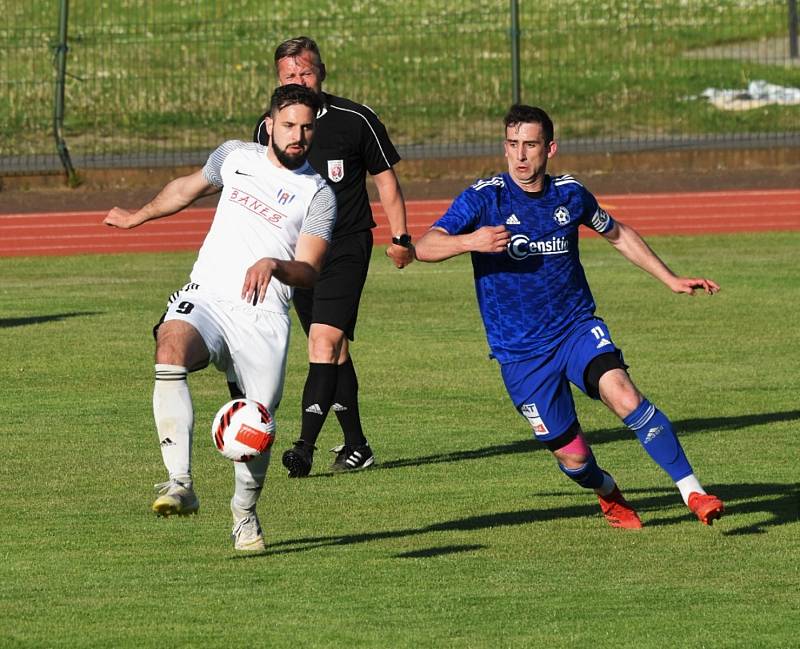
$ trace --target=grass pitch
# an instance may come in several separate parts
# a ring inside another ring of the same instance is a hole
[[[713,276],[724,288],[714,298],[674,296],[598,240],[583,241],[583,257],[599,306],[641,389],[673,419],[701,481],[725,500],[729,515],[709,529],[691,517],[668,479],[651,463],[632,435],[600,405],[578,396],[580,417],[602,465],[612,471],[646,524],[640,532],[614,530],[603,521],[594,497],[571,484],[536,443],[504,394],[496,365],[487,360],[466,258],[395,271],[377,250],[363,302],[354,357],[360,372],[363,422],[379,459],[375,468],[357,475],[330,475],[325,450],[340,441],[335,419],[324,429],[312,477],[288,481],[278,458],[296,437],[305,367],[304,338],[296,326],[274,460],[259,510],[269,544],[266,555],[238,557],[228,540],[231,466],[214,451],[208,430],[214,411],[227,397],[223,376],[209,369],[190,378],[196,408],[195,475],[201,506],[198,517],[159,520],[149,512],[152,485],[164,477],[151,415],[152,343],[149,331],[169,292],[186,281],[193,254],[133,255],[0,259],[0,317],[6,350],[0,372],[3,389],[0,482],[3,486],[0,545],[0,646],[5,647],[343,647],[796,647],[798,593],[797,393],[796,325],[800,300],[799,233],[692,238],[651,237],[650,243],[676,270]]]

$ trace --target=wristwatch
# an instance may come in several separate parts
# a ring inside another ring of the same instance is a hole
[[[392,237],[392,243],[400,246],[406,248],[410,248],[412,239],[410,234],[406,233],[396,237]]]

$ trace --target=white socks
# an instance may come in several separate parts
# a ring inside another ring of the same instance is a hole
[[[155,364],[155,383],[153,395],[153,409],[163,461],[170,478],[191,485],[191,454],[193,427],[193,407],[187,381],[187,368],[180,366],[165,364]]]
[[[235,489],[232,503],[232,510],[238,510],[243,513],[255,513],[256,504],[264,484],[271,453],[268,451],[264,454],[256,457],[248,462],[234,462]]]
[[[600,496],[606,496],[612,492],[616,486],[615,482],[611,475],[603,471],[604,475],[604,481],[598,488],[594,489],[595,493]]]
[[[180,366],[165,364],[155,364],[155,384],[153,394],[153,409],[163,461],[170,477],[191,487],[191,455],[193,431],[193,406],[187,380],[187,368]],[[241,515],[254,512],[256,504],[264,484],[271,453],[267,453],[246,463],[234,462],[235,491],[231,504],[233,510]]]
[[[675,483],[679,490],[684,503],[688,506],[689,495],[693,492],[697,492],[701,494],[706,494],[705,490],[703,489],[695,475],[693,473],[679,480]]]

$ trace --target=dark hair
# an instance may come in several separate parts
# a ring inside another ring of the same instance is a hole
[[[318,46],[314,40],[305,36],[300,36],[285,41],[278,46],[275,52],[274,58],[274,62],[276,66],[280,60],[289,57],[295,57],[299,56],[305,51],[311,51],[316,57],[317,61],[321,66],[321,55]]]
[[[270,116],[274,117],[278,111],[288,106],[298,104],[304,105],[311,108],[315,117],[322,107],[322,100],[315,92],[304,86],[297,84],[287,84],[276,88],[273,93],[270,102],[269,112]]]
[[[554,137],[554,126],[552,120],[542,108],[521,104],[514,104],[510,108],[504,118],[505,127],[514,126],[518,124],[529,123],[537,123],[541,125],[546,143],[553,141]]]

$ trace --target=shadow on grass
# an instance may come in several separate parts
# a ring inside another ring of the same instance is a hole
[[[429,548],[402,553],[394,555],[397,558],[426,558],[473,551],[482,549],[486,549],[486,545],[450,545],[444,546]]]
[[[600,517],[598,505],[589,493],[584,504],[501,512],[456,519],[415,528],[325,536],[308,536],[272,543],[262,556],[297,553],[326,547],[345,546],[452,531],[481,531],[498,528],[532,524],[572,518]],[[771,483],[715,485],[708,489],[722,498],[726,504],[726,515],[712,530],[720,529],[723,535],[740,535],[762,533],[768,528],[798,521],[798,485]],[[689,520],[700,526],[692,513],[681,507],[679,514],[652,518],[645,512],[675,509],[680,500],[675,488],[626,490],[626,497],[643,516],[645,527],[683,524]],[[485,546],[469,545],[465,546],[444,546],[408,554],[412,556],[433,556],[455,551],[468,551],[480,549]],[[766,514],[762,521],[736,528],[736,518],[741,515]],[[547,493],[574,500],[576,492]],[[637,498],[633,496],[637,493],[648,495]],[[598,519],[598,526],[605,526],[602,521]],[[619,531],[623,534],[635,532]]]
[[[50,322],[58,322],[70,318],[97,315],[101,312],[70,312],[66,313],[38,316],[34,316],[15,318],[0,318],[0,328],[10,328]]]
[[[402,458],[378,463],[368,470],[385,470],[434,464],[483,459],[489,457],[527,453],[546,450],[543,444],[531,438],[470,450],[449,452],[410,458]],[[717,430],[732,431],[753,426],[785,421],[800,421],[800,409],[792,411],[734,416],[686,419],[673,421],[678,433],[678,437]],[[636,439],[634,434],[624,426],[587,432],[586,436],[591,445],[596,446],[608,443]],[[343,475],[342,473],[324,472],[314,474],[303,479],[324,478]]]

